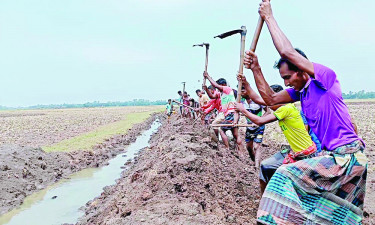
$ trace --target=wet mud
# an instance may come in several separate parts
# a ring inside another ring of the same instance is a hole
[[[255,224],[255,218],[259,202],[258,173],[250,159],[233,148],[233,141],[229,150],[219,143],[212,142],[207,129],[198,122],[182,119],[175,115],[171,117],[169,124],[164,115],[157,115],[164,122],[158,132],[151,138],[149,147],[142,150],[133,162],[126,162],[126,170],[122,173],[122,177],[114,185],[106,187],[100,196],[88,202],[83,208],[85,215],[79,220],[77,224],[237,224]],[[2,194],[0,198],[1,204],[1,214],[22,203],[24,197],[76,171],[89,167],[96,167],[106,164],[108,160],[124,150],[125,146],[134,141],[141,131],[149,128],[151,123],[157,116],[155,115],[147,121],[132,128],[127,135],[118,135],[97,146],[91,151],[85,151],[65,153],[45,153],[39,149],[27,149],[11,146],[3,146],[0,152],[0,189]],[[369,115],[361,106],[354,105],[349,108],[357,118],[360,136],[366,141],[366,153],[369,159],[369,170],[368,174],[364,224],[375,224],[375,209],[371,204],[375,199],[375,143],[372,137],[373,133],[373,124],[367,123],[362,114]],[[286,141],[276,123],[267,125],[261,150],[263,159],[279,150],[286,145]]]
[[[106,187],[101,196],[87,203],[86,214],[78,224],[254,224],[259,200],[257,173],[248,157],[242,157],[234,150],[227,150],[222,145],[212,142],[207,130],[197,123],[193,125],[191,121],[173,117],[168,125],[166,122],[152,138],[150,147],[143,150],[131,165],[129,169],[123,172],[122,177],[115,185]]]
[[[3,214],[22,204],[25,197],[50,185],[58,181],[63,178],[67,178],[71,174],[86,168],[93,167],[99,167],[108,163],[108,160],[120,153],[124,152],[125,147],[130,143],[135,141],[137,136],[144,130],[150,128],[151,124],[156,118],[160,117],[160,114],[153,114],[150,118],[143,122],[135,125],[124,135],[118,135],[106,140],[104,143],[96,145],[93,149],[85,151],[59,152],[47,153],[40,148],[36,148],[24,147],[16,145],[4,145],[0,147],[0,214]]]
[[[150,147],[144,149],[126,171],[122,172],[122,178],[118,180],[116,185],[106,187],[102,195],[85,204],[85,214],[76,225],[91,224],[104,224],[108,225],[117,224],[256,224],[256,214],[260,197],[258,182],[258,175],[253,162],[247,157],[241,156],[232,146],[230,150],[225,149],[223,145],[212,142],[207,129],[201,125],[173,116],[170,122],[163,125],[150,141]],[[276,134],[281,132],[276,124],[269,124],[266,129],[265,138],[261,147],[263,159],[269,156],[285,146],[285,142]],[[374,224],[373,208],[367,203],[365,214],[364,224]],[[374,174],[372,169],[369,174],[368,189],[375,190]],[[373,192],[367,191],[367,202],[375,201]],[[369,154],[370,167],[374,167],[374,155],[371,150]],[[374,143],[370,143],[368,147],[372,148]]]

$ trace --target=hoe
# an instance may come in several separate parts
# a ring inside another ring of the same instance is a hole
[[[201,43],[203,44],[197,44],[192,46],[194,47],[198,46],[202,47],[205,46],[206,50],[205,66],[205,70],[203,71],[207,72],[208,60],[208,56],[209,48],[210,44],[208,43]],[[203,86],[207,85],[206,84],[206,78],[204,78],[203,81]]]

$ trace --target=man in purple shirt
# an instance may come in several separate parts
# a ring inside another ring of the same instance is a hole
[[[322,148],[328,150],[333,150],[338,147],[360,139],[355,132],[347,107],[343,100],[340,84],[334,71],[322,65],[313,62],[314,75],[307,80],[304,87],[300,90],[292,88],[286,90],[291,97],[293,101],[301,101],[302,110],[305,115],[308,115],[307,120],[312,130],[318,135],[318,139],[322,141]],[[277,66],[280,69],[283,65],[279,62]],[[336,131],[334,132],[326,132],[328,131]]]
[[[340,84],[334,71],[326,66],[310,62],[302,51],[295,49],[279,27],[273,15],[269,0],[263,0],[259,9],[259,13],[266,23],[270,32],[273,42],[281,57],[276,65],[285,84],[291,88],[275,94],[270,88],[264,77],[256,55],[250,51],[246,52],[244,63],[245,67],[252,70],[259,92],[267,105],[273,105],[301,101],[302,110],[305,115],[309,125],[320,141],[323,149],[320,156],[290,164],[280,167],[270,181],[261,200],[257,217],[259,223],[264,224],[361,224],[363,213],[363,204],[365,193],[367,166],[367,159],[364,153],[364,143],[357,135],[351,121],[348,109],[343,100]]]

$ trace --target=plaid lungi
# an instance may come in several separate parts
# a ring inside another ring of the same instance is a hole
[[[257,215],[257,221],[264,224],[293,224],[298,225],[309,224],[361,224],[363,215],[363,204],[365,196],[365,192],[367,169],[367,159],[364,153],[364,148],[360,140],[340,147],[332,151],[323,151],[320,156],[299,161],[279,167],[271,179],[266,188],[261,200]]]
[[[223,124],[233,124],[234,120],[234,112],[232,112],[225,116],[225,120],[224,120]],[[221,129],[225,132],[229,130],[231,130],[234,128],[232,127],[222,127]]]

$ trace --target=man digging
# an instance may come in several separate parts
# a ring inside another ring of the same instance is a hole
[[[258,116],[262,116],[263,109],[265,112],[264,117],[270,113],[269,108],[264,106],[265,104],[262,98],[253,92],[249,84],[244,76],[238,76],[237,79],[242,81],[241,97],[241,102],[246,110],[251,113]],[[251,159],[255,164],[255,168],[259,168],[261,155],[260,150],[260,145],[263,140],[263,136],[265,128],[265,124],[259,126],[249,127],[246,128],[245,137],[246,147],[248,152]],[[250,118],[246,117],[247,124],[254,124]]]
[[[254,123],[260,126],[276,121],[278,121],[279,125],[285,136],[292,150],[291,152],[285,151],[278,152],[269,158],[263,161],[262,162],[260,167],[259,176],[261,195],[262,195],[267,184],[277,169],[279,167],[283,164],[293,163],[299,160],[315,157],[316,155],[316,146],[308,132],[305,126],[299,110],[292,104],[269,106],[275,112],[272,114],[268,114],[262,117],[250,112],[240,103],[235,104],[237,110],[242,113]],[[276,93],[284,89],[279,85],[272,85],[271,88]],[[243,82],[247,87],[248,83]],[[252,87],[248,86],[248,90]],[[256,92],[250,91],[254,93]]]
[[[237,124],[239,119],[238,113],[235,113],[234,103],[236,100],[233,89],[228,86],[226,80],[222,78],[215,82],[208,74],[209,73],[204,72],[204,77],[209,80],[213,87],[217,88],[221,94],[220,96],[221,102],[221,111],[215,119],[212,124],[220,124],[224,123],[231,124]],[[236,141],[236,147],[240,147],[243,141],[239,138],[238,127],[229,127]],[[220,134],[223,140],[223,142],[227,149],[229,149],[229,143],[228,138],[225,133],[223,129],[219,129]]]
[[[276,66],[285,84],[289,89],[276,93],[270,88],[264,77],[256,55],[253,51],[246,51],[245,66],[252,70],[258,90],[261,96],[269,106],[300,101],[302,109],[309,125],[320,141],[323,149],[319,156],[299,161],[279,167],[267,185],[261,200],[257,215],[257,221],[262,224],[362,224],[363,216],[363,208],[365,196],[368,159],[364,153],[365,145],[356,133],[350,117],[348,108],[343,101],[341,87],[336,74],[333,70],[323,65],[311,62],[302,51],[297,51],[279,27],[273,15],[269,0],[265,0],[260,3],[259,14],[266,23],[276,49],[281,57]]]

